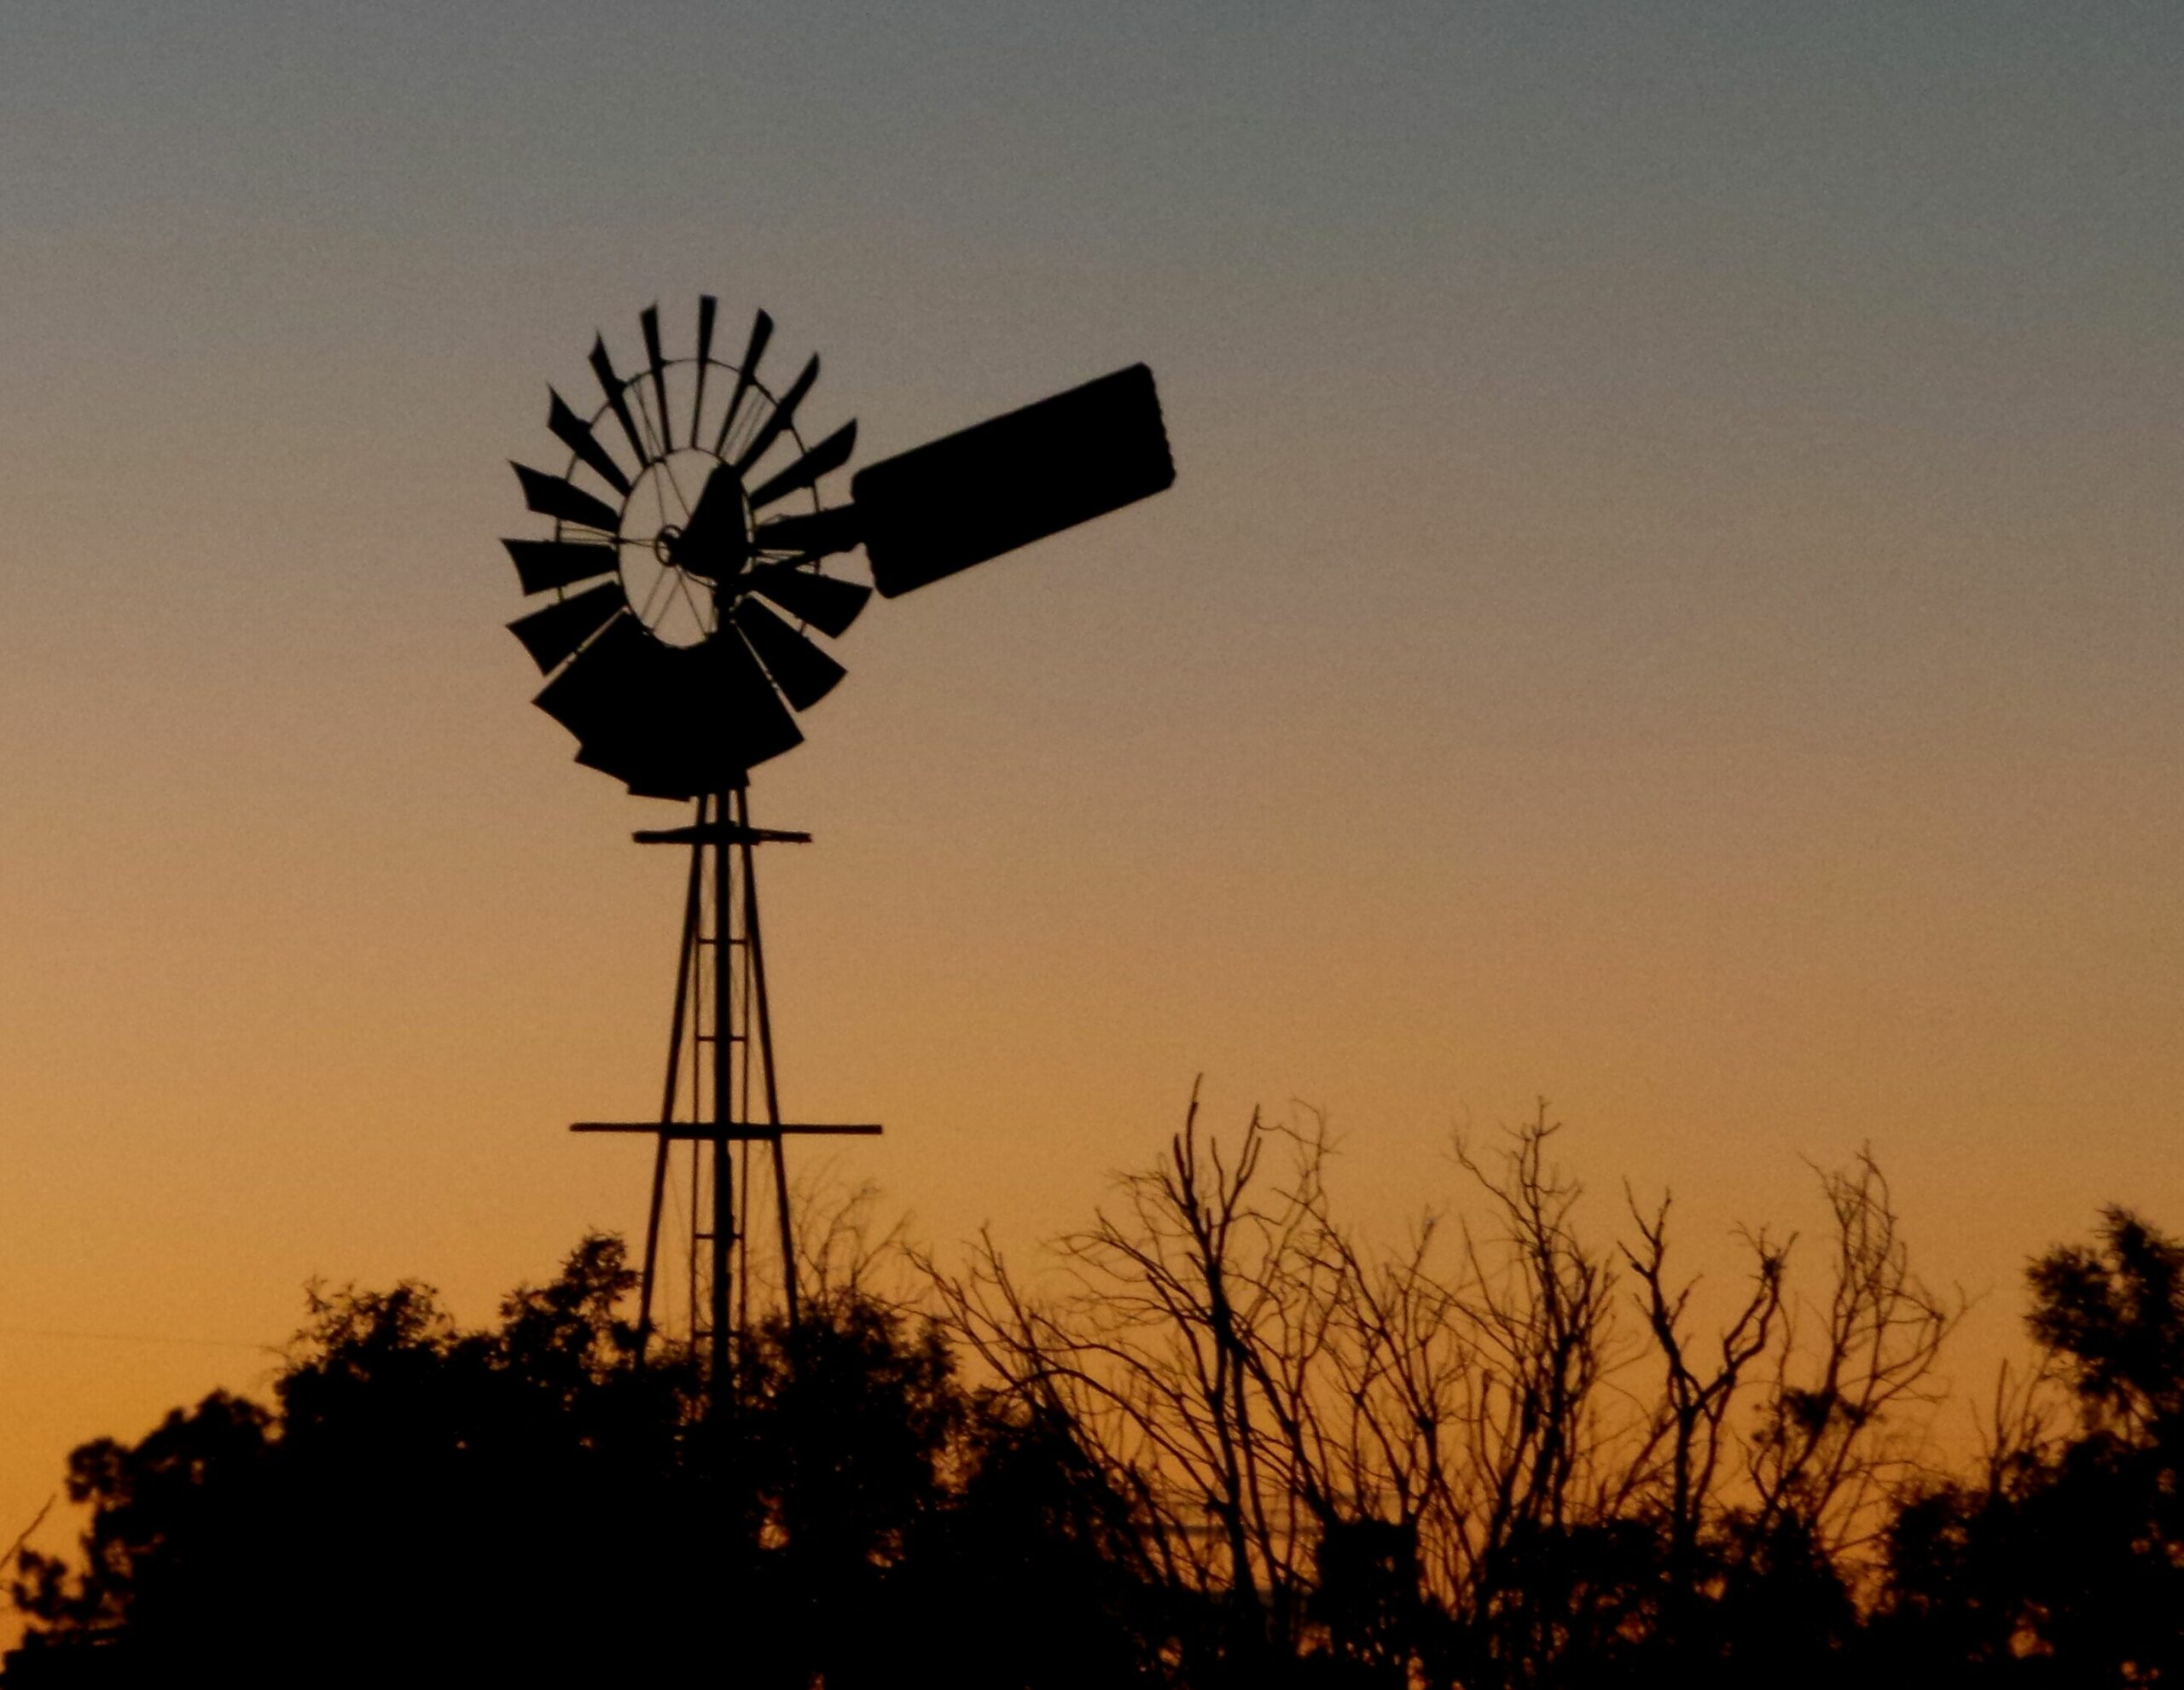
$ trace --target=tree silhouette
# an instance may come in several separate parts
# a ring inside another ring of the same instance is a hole
[[[1879,1624],[1895,1659],[1946,1664],[1966,1682],[2123,1684],[2176,1681],[2184,1675],[2184,1247],[2126,1209],[2106,1210],[2094,1246],[2057,1248],[2036,1262],[2027,1274],[2034,1304],[2027,1322],[2044,1356],[2040,1378],[2068,1395],[2070,1426],[2058,1434],[2037,1414],[2018,1417],[2019,1438],[1995,1451],[1982,1481],[1933,1484],[1906,1501],[1890,1531],[1890,1588]]]
[[[1991,1447],[1953,1478],[1915,1470],[1893,1430],[1930,1400],[1933,1362],[1960,1309],[1914,1274],[1885,1182],[1869,1153],[1821,1179],[1833,1225],[1815,1295],[1789,1276],[1790,1242],[1744,1233],[1750,1277],[1709,1329],[1669,1263],[1668,1204],[1629,1208],[1631,1242],[1603,1250],[1578,1229],[1579,1186],[1552,1164],[1544,1112],[1488,1157],[1458,1147],[1472,1211],[1373,1249],[1333,1209],[1324,1130],[1252,1125],[1225,1147],[1189,1119],[1161,1161],[1063,1249],[1075,1277],[1042,1299],[988,1243],[961,1274],[825,1225],[804,1321],[749,1330],[712,1401],[671,1348],[637,1365],[622,1245],[586,1238],[549,1283],[512,1292],[487,1327],[462,1329],[426,1285],[313,1290],[268,1408],[218,1392],[132,1443],[100,1438],[71,1456],[67,1491],[90,1514],[77,1557],[23,1556],[14,1593],[32,1628],[6,1672],[9,1688],[212,1678],[245,1682],[474,1676],[562,1683],[694,1672],[753,1685],[859,1690],[921,1675],[979,1690],[1294,1686],[1298,1690],[1614,1690],[1644,1685],[2144,1684],[2184,1675],[2184,1246],[2123,1209],[2107,1211],[2094,1243],[2052,1250],[2030,1268],[2029,1326],[2042,1357],[2028,1387],[1998,1394]],[[890,1262],[926,1270],[935,1319],[879,1294]]]
[[[748,1683],[851,1686],[898,1682],[905,1658],[954,1657],[981,1627],[1052,1650],[1054,1671],[1027,1675],[995,1653],[960,1683],[1111,1683],[1135,1661],[1136,1617],[1108,1563],[1112,1506],[1087,1475],[1067,1476],[1038,1424],[961,1387],[937,1334],[856,1292],[822,1298],[793,1331],[775,1321],[748,1335],[726,1398],[707,1409],[673,1355],[638,1368],[622,1308],[632,1281],[617,1240],[584,1240],[551,1284],[512,1293],[490,1329],[460,1331],[429,1288],[316,1290],[270,1410],[222,1393],[172,1415],[134,1446],[102,1438],[72,1456],[68,1492],[91,1512],[79,1562],[27,1555],[15,1593],[33,1629],[10,1665],[9,1684],[134,1682],[177,1674],[257,1681],[338,1681],[432,1670],[562,1681],[733,1665]]]
[[[1815,1315],[1793,1320],[1786,1286],[1789,1246],[1749,1231],[1750,1292],[1710,1334],[1689,1314],[1693,1286],[1669,1272],[1668,1205],[1631,1211],[1638,1239],[1621,1252],[1596,1245],[1580,1226],[1581,1186],[1553,1163],[1557,1128],[1542,1110],[1488,1153],[1455,1147],[1468,1205],[1428,1211],[1396,1248],[1373,1249],[1335,1213],[1327,1182],[1333,1147],[1319,1122],[1279,1127],[1255,1116],[1235,1142],[1206,1134],[1194,1108],[1158,1165],[1118,1181],[1118,1200],[1060,1246],[1071,1278],[1043,1298],[989,1241],[961,1272],[928,1264],[956,1342],[1027,1402],[1039,1403],[1132,1510],[1148,1573],[1221,1617],[1173,1637],[1186,1682],[1269,1681],[1293,1670],[1312,1682],[1489,1687],[1638,1682],[1667,1671],[1690,1684],[1840,1675],[1859,1643],[1861,1568],[1907,1465],[1892,1437],[1899,1417],[1926,1403],[1928,1374],[1962,1304],[1932,1294],[1914,1274],[1885,1182],[1869,1154],[1821,1179],[1833,1227]]]

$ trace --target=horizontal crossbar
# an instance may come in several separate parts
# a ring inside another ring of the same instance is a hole
[[[577,1133],[642,1134],[680,1141],[770,1141],[782,1135],[880,1135],[883,1130],[878,1124],[782,1124],[777,1127],[757,1123],[723,1126],[705,1123],[635,1123],[578,1122],[569,1130]]]
[[[632,835],[638,843],[737,845],[773,842],[810,843],[812,836],[807,833],[748,828],[734,823],[711,822],[661,830],[639,830]]]

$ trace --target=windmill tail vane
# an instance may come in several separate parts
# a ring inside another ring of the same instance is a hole
[[[577,1130],[653,1135],[655,1154],[641,1300],[641,1328],[648,1336],[679,1284],[688,1344],[717,1373],[746,1319],[751,1272],[734,1270],[747,1234],[752,1148],[770,1162],[787,1314],[797,1316],[796,1265],[782,1148],[787,1135],[878,1132],[868,1124],[787,1124],[781,1118],[752,856],[755,846],[807,838],[751,825],[749,771],[802,742],[799,717],[833,691],[845,672],[826,644],[845,636],[874,595],[895,598],[1135,502],[1169,487],[1176,475],[1151,370],[1138,363],[856,470],[845,502],[826,504],[820,485],[847,466],[857,442],[854,420],[807,442],[803,422],[821,365],[815,353],[779,388],[760,374],[775,322],[757,311],[737,363],[717,358],[717,302],[700,297],[693,355],[666,357],[656,305],[640,315],[644,363],[621,369],[600,336],[588,358],[600,398],[587,415],[549,387],[547,427],[568,456],[561,473],[513,464],[527,509],[553,521],[551,535],[503,541],[532,608],[508,625],[546,679],[534,701],[577,739],[576,758],[643,795],[695,804],[690,826],[638,833],[640,842],[686,845],[691,853],[668,1068],[659,1120],[580,1123]],[[687,1175],[688,1228],[679,1263],[669,1256],[661,1211],[671,1184]],[[840,572],[862,548],[870,584]]]

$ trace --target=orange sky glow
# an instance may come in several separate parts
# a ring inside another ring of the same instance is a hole
[[[234,0],[185,20],[102,3],[12,12],[0,27],[0,391],[8,537],[0,693],[0,1541],[58,1488],[67,1449],[226,1385],[262,1391],[307,1281],[429,1280],[470,1320],[595,1228],[642,1228],[642,1147],[566,1135],[571,1119],[640,1117],[658,1094],[682,870],[628,835],[677,816],[575,765],[505,624],[522,603],[497,537],[532,533],[505,460],[547,461],[546,385],[576,392],[594,328],[630,363],[646,304],[684,341],[698,292],[776,317],[782,363],[820,350],[819,422],[859,419],[863,462],[1140,358],[1157,373],[1180,477],[1168,494],[868,613],[836,649],[851,677],[752,788],[754,820],[816,835],[761,860],[777,1034],[789,1113],[888,1125],[799,1164],[880,1196],[943,1251],[985,1222],[1019,1249],[1086,1219],[1112,1170],[1155,1156],[1201,1073],[1211,1118],[1321,1109],[1343,1141],[1338,1194],[1373,1228],[1460,1187],[1447,1146],[1551,1106],[1604,1243],[1633,1185],[1675,1192],[1692,1263],[1727,1272],[1737,1222],[1821,1228],[1813,1170],[1874,1147],[1927,1275],[1983,1294],[1955,1364],[1973,1386],[2014,1343],[2022,1263],[2120,1199],[2184,1228],[2184,545],[2181,22],[2170,9],[1849,6],[1820,16],[1707,8],[1530,9],[1156,8],[1036,15],[953,1],[877,22],[853,7],[539,9],[523,37],[436,9],[315,18]]]

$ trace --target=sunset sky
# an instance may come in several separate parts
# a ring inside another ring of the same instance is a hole
[[[1988,1293],[1962,1352],[1967,1380],[2012,1342],[2022,1262],[2120,1199],[2184,1227],[2184,9],[2134,4],[1536,5],[131,4],[26,0],[0,15],[0,1545],[58,1488],[67,1449],[224,1385],[261,1390],[307,1281],[430,1280],[472,1320],[594,1228],[642,1225],[643,1147],[565,1135],[571,1119],[642,1116],[658,1095],[682,865],[628,839],[677,815],[577,765],[506,623],[523,605],[499,537],[535,534],[505,461],[553,464],[546,386],[586,396],[594,329],[630,363],[647,304],[686,351],[698,293],[777,319],[774,370],[824,354],[807,419],[860,421],[863,462],[1138,359],[1157,373],[1179,480],[1151,502],[869,613],[837,648],[851,676],[753,785],[754,819],[817,836],[761,863],[787,1108],[804,1119],[882,1119],[889,1135],[810,1156],[944,1247],[987,1222],[1020,1246],[1087,1218],[1109,1172],[1155,1155],[1200,1072],[1214,1121],[1312,1106],[1342,1135],[1348,1206],[1379,1228],[1455,1185],[1447,1145],[1551,1105],[1604,1238],[1631,1182],[1676,1192],[1693,1263],[1720,1263],[1737,1220],[1819,1228],[1811,1169],[1873,1145],[1930,1276]]]

